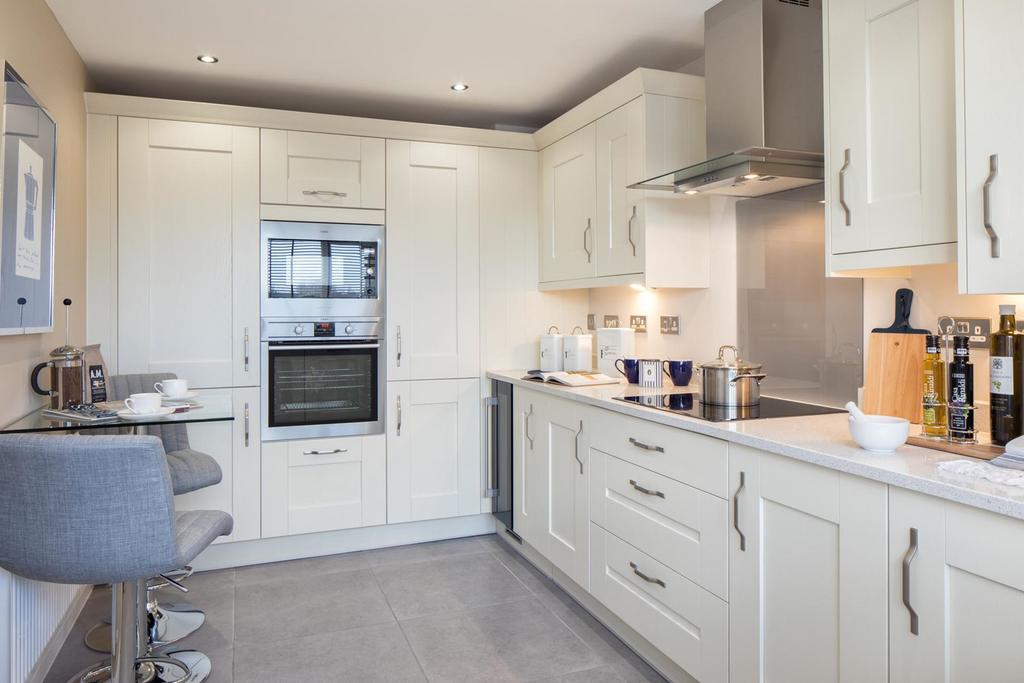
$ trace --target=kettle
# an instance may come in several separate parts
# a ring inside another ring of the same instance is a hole
[[[66,317],[66,344],[51,351],[49,360],[35,366],[30,375],[30,385],[36,393],[50,398],[49,408],[62,409],[68,406],[87,402],[87,391],[88,383],[86,377],[85,350],[69,345],[68,335],[69,309],[72,301],[64,298]],[[40,375],[46,368],[50,369],[49,389],[40,386]]]

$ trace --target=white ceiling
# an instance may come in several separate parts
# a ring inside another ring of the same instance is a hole
[[[90,71],[98,91],[481,127],[500,125],[539,127],[609,83],[639,66],[676,70],[702,55],[703,13],[715,0],[46,0]],[[218,65],[200,65],[195,56],[208,52],[221,58]],[[461,79],[472,86],[463,94],[450,92],[449,85]]]

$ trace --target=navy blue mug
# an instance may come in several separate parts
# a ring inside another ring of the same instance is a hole
[[[678,387],[684,387],[688,385],[692,378],[693,366],[693,362],[688,360],[683,361],[667,360],[663,362],[663,369],[665,374],[669,376],[673,384]]]
[[[615,367],[622,375],[626,377],[627,381],[632,384],[639,384],[639,359],[626,359],[620,358],[615,360]]]

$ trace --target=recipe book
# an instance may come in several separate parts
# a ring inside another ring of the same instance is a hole
[[[546,372],[539,370],[531,370],[521,379],[553,383],[571,387],[583,387],[619,383],[620,380],[601,373],[591,372],[572,372],[560,371]]]

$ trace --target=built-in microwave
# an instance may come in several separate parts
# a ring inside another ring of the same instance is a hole
[[[381,318],[385,315],[384,258],[385,234],[384,225],[376,225],[275,221],[261,221],[261,318]]]

